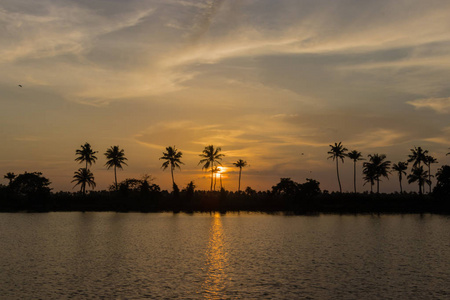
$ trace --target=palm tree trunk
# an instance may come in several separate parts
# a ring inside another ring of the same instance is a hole
[[[379,178],[377,178],[377,194],[379,194]]]
[[[117,177],[116,170],[116,166],[114,166],[114,172],[115,178],[115,182],[116,192],[118,190]]]
[[[399,178],[400,190],[401,195],[402,193],[402,178],[400,174]]]
[[[337,176],[340,192],[341,193],[342,193],[341,182],[340,183],[339,172],[338,163],[338,159],[336,159]]]
[[[171,166],[171,174],[173,186],[172,184],[173,188],[175,185],[174,181],[173,168],[175,167]]]
[[[356,161],[354,161],[354,193],[356,193]]]
[[[242,167],[240,167],[239,178],[238,188],[238,192],[240,192],[240,188],[241,176]]]
[[[221,173],[219,174],[220,178],[219,176],[220,180],[220,185],[221,191],[223,187],[222,184],[222,178]]]
[[[431,181],[431,163],[429,163],[428,167],[429,171],[428,169],[429,173],[429,192],[431,195],[431,184],[432,186]]]
[[[211,167],[211,184],[210,191],[214,190],[213,189],[213,180],[214,170],[212,165]]]

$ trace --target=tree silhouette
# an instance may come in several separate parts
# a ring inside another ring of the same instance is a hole
[[[94,154],[99,152],[97,151],[93,151],[89,143],[86,142],[85,145],[81,145],[81,149],[77,149],[75,154],[79,156],[74,160],[80,162],[78,163],[86,162],[86,169],[88,168],[88,164],[91,166],[97,159],[96,155]]]
[[[440,168],[439,168],[436,174],[437,183],[433,191],[433,193],[437,195],[437,196],[447,200],[450,198],[450,166],[448,165],[444,165]]]
[[[220,173],[220,168],[219,170],[218,166],[214,166],[212,172],[214,175],[214,179],[213,190],[215,191],[217,180],[217,173],[221,174]]]
[[[399,182],[400,186],[400,193],[402,193],[402,181],[403,175],[406,175],[406,172],[408,164],[407,162],[398,162],[397,164],[393,164],[393,165],[392,169],[398,173]]]
[[[340,180],[339,173],[338,160],[341,159],[343,164],[345,155],[345,151],[346,153],[347,149],[343,147],[343,146],[340,141],[339,144],[335,143],[335,145],[329,145],[331,148],[331,150],[327,153],[331,155],[327,158],[329,159],[332,158],[334,162],[335,159],[336,161],[337,176],[339,187],[340,192],[342,193],[342,189]]]
[[[163,156],[159,159],[167,160],[162,164],[161,168],[166,169],[170,166],[173,187],[175,187],[174,177],[173,172],[175,168],[177,168],[181,169],[179,164],[183,164],[185,163],[181,162],[182,152],[178,151],[175,147],[168,146],[170,147],[166,147],[166,152],[163,152]]]
[[[77,183],[74,186],[80,185],[81,186],[81,190],[80,190],[84,195],[86,192],[86,185],[91,186],[89,187],[95,188],[96,185],[93,174],[89,169],[85,168],[79,168],[78,171],[74,172],[72,183],[75,182]]]
[[[348,157],[353,160],[354,164],[354,193],[356,193],[356,162],[359,160],[363,160],[361,152],[356,151],[358,150],[354,150],[347,153],[347,155]]]
[[[381,155],[377,154],[372,154],[374,155],[368,155],[369,159],[369,162],[365,162],[363,166],[367,170],[363,173],[372,175],[373,176],[377,183],[377,193],[379,193],[379,187],[380,177],[384,177],[388,178],[389,171],[388,170],[390,167],[390,161],[385,161],[386,157],[386,155],[382,154]]]
[[[5,176],[4,174],[4,178],[9,180],[9,184],[11,187],[12,181],[18,176],[16,175],[12,172],[8,172]]]
[[[410,149],[411,153],[412,152],[409,156],[408,154],[409,159],[406,161],[411,162],[413,162],[413,168],[418,167],[420,167],[421,163],[424,162],[425,162],[427,153],[428,153],[428,150],[424,150],[420,147],[414,147],[414,149]]]
[[[105,165],[109,169],[114,166],[115,186],[117,191],[118,190],[117,177],[116,169],[118,168],[123,169],[122,164],[127,165],[125,161],[127,159],[124,155],[124,150],[122,149],[119,150],[119,146],[112,146],[104,152],[105,157],[106,155],[107,161]]]
[[[233,165],[239,168],[239,179],[238,188],[238,192],[240,192],[241,175],[242,169],[242,168],[247,166],[247,162],[241,159],[240,159],[235,163],[233,163]]]
[[[433,157],[431,155],[427,155],[426,154],[424,163],[428,168],[428,176],[429,193],[431,193],[431,188],[432,184],[431,177],[433,177],[433,175],[431,175],[431,164],[436,163],[438,163],[437,159]]]
[[[210,190],[212,191],[213,187],[214,167],[215,162],[216,163],[220,165],[221,165],[221,161],[223,156],[225,156],[224,154],[220,154],[221,150],[220,146],[215,149],[213,145],[208,145],[210,146],[206,146],[202,153],[203,154],[198,155],[204,159],[200,160],[199,164],[203,164],[202,169],[206,170],[210,168],[211,170],[211,186]]]
[[[365,182],[364,185],[367,183],[370,183],[371,193],[373,193],[373,186],[375,182],[376,178],[376,172],[375,167],[373,164],[369,164],[365,163],[363,166],[363,172],[364,176],[363,178]]]
[[[419,166],[421,167],[416,167],[412,169],[412,173],[411,174],[407,176],[408,180],[408,183],[412,183],[417,181],[419,185],[419,194],[422,194],[422,185],[423,187],[425,183],[428,183],[428,172],[423,169],[423,166]]]

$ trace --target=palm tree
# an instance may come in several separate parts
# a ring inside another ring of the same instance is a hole
[[[335,143],[335,145],[330,145],[331,149],[331,150],[327,153],[331,155],[327,158],[329,159],[331,158],[336,161],[337,177],[340,191],[342,194],[342,189],[340,180],[339,175],[338,160],[341,159],[343,164],[344,161],[345,153],[348,150],[342,146],[344,145],[342,145],[340,141],[339,144]]]
[[[359,160],[363,160],[361,152],[359,152],[355,150],[351,151],[346,155],[353,160],[354,164],[354,193],[356,193],[356,162]]]
[[[8,172],[5,176],[4,174],[4,178],[9,180],[9,185],[11,185],[13,180],[18,176],[16,175],[12,172]]]
[[[409,156],[408,162],[414,162],[413,164],[413,168],[418,167],[420,167],[421,162],[425,162],[427,153],[428,153],[428,150],[424,150],[420,147],[414,147],[414,149],[410,149],[411,153],[412,152]]]
[[[411,174],[407,176],[408,180],[408,183],[412,183],[417,181],[419,185],[419,194],[422,194],[422,185],[423,187],[425,183],[429,183],[428,174],[428,172],[423,169],[423,166],[419,166],[421,167],[416,167],[412,169],[412,173]]]
[[[167,160],[162,164],[161,168],[163,168],[163,170],[167,169],[170,165],[173,188],[175,185],[173,172],[175,168],[177,168],[181,169],[179,164],[183,164],[185,163],[181,162],[182,152],[178,151],[175,147],[168,146],[170,147],[166,147],[167,152],[163,152],[163,156],[159,159]]]
[[[242,168],[247,166],[247,162],[241,159],[240,159],[235,163],[233,163],[234,166],[239,167],[239,179],[238,188],[238,192],[240,192],[241,175],[242,169]]]
[[[221,150],[220,146],[215,149],[213,145],[208,145],[199,156],[204,158],[200,160],[199,164],[203,164],[202,169],[208,170],[207,169],[211,168],[211,192],[213,188],[214,167],[214,163],[221,165],[220,161],[224,155],[225,154],[220,154]]]
[[[388,175],[391,162],[389,161],[383,161],[386,159],[386,155],[382,154],[381,155],[377,154],[372,154],[374,155],[368,155],[369,159],[369,162],[365,162],[363,166],[367,170],[364,172],[363,170],[363,173],[367,174],[372,175],[374,176],[377,183],[377,193],[379,193],[379,187],[380,177],[384,177],[388,178]]]
[[[86,142],[85,145],[81,145],[81,149],[77,149],[75,154],[79,156],[75,159],[75,161],[79,161],[79,163],[86,162],[86,169],[88,168],[88,164],[91,166],[97,159],[98,158],[94,155],[99,151],[93,151],[89,143]]]
[[[118,188],[117,179],[116,168],[118,168],[123,169],[122,164],[127,165],[124,161],[128,159],[124,156],[124,150],[122,149],[119,150],[119,146],[112,146],[104,152],[105,157],[106,155],[107,161],[105,165],[109,169],[114,166],[115,183],[116,191]]]
[[[431,164],[436,163],[438,163],[437,159],[433,157],[430,155],[426,155],[425,158],[424,164],[428,167],[428,177],[429,175],[428,181],[429,189],[429,193],[431,193],[431,187],[432,183],[431,181],[431,177],[434,177],[431,174]]]
[[[371,188],[370,192],[373,193],[373,186],[375,182],[376,178],[376,174],[375,170],[374,165],[370,164],[365,164],[363,170],[364,177],[363,178],[365,182],[364,185],[367,183],[370,183],[370,188]]]
[[[393,165],[392,169],[398,173],[400,188],[400,193],[402,193],[402,176],[407,174],[406,173],[405,170],[407,170],[407,167],[408,163],[406,162],[398,162],[397,164],[393,164]]]
[[[89,169],[85,168],[79,168],[79,170],[75,172],[73,178],[72,182],[76,182],[75,186],[74,187],[78,185],[81,185],[81,189],[80,191],[84,194],[85,194],[86,184],[94,189],[96,185],[93,174]]]

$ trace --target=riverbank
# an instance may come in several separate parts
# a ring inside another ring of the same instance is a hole
[[[312,196],[298,194],[290,195],[276,194],[268,192],[258,192],[251,195],[226,191],[216,192],[197,191],[192,194],[160,192],[151,193],[129,192],[125,193],[117,192],[100,191],[87,194],[62,192],[44,195],[21,196],[13,194],[4,194],[0,200],[0,212],[16,212],[21,211],[40,212],[63,211],[105,211],[128,212],[162,212],[166,211],[177,212],[203,212],[216,211],[223,212],[232,211],[283,212],[295,214],[339,213],[362,214],[373,213],[421,213],[450,214],[450,203],[449,199],[435,197],[431,195],[421,195],[413,193],[406,194],[332,193],[323,193]]]

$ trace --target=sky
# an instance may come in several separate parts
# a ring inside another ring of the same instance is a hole
[[[338,191],[335,163],[327,158],[330,145],[340,141],[347,149],[361,151],[364,156],[375,153],[384,154],[394,163],[407,160],[411,148],[419,145],[440,161],[433,166],[432,173],[441,165],[450,163],[450,122],[450,2],[431,0],[303,0],[215,0],[155,0],[151,1],[93,0],[2,0],[0,4],[0,174],[41,171],[52,183],[53,190],[73,191],[73,173],[83,166],[74,161],[76,149],[86,142],[99,152],[97,162],[91,168],[99,191],[113,184],[114,172],[106,169],[104,151],[115,144],[124,150],[128,165],[118,172],[118,179],[139,178],[148,173],[162,189],[171,189],[170,171],[161,169],[161,157],[166,146],[174,146],[183,153],[181,170],[175,171],[175,180],[182,189],[191,179],[199,189],[209,189],[209,175],[198,164],[204,146],[212,145],[222,148],[224,172],[222,176],[224,188],[237,190],[238,169],[231,164],[241,158],[250,164],[242,172],[242,187],[250,186],[258,191],[270,189],[284,176],[301,183],[310,178],[320,181],[322,190]],[[340,168],[343,191],[353,191],[353,164],[348,158]],[[398,191],[398,178],[394,173],[380,184],[380,192]],[[357,166],[357,191],[371,190],[369,184],[363,186],[360,162]],[[417,186],[403,184],[406,190],[418,190]],[[0,183],[7,184],[2,174]]]

